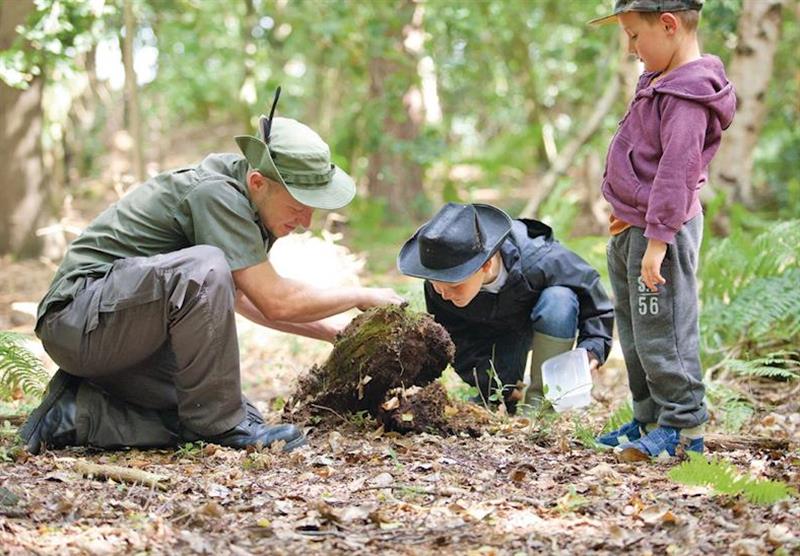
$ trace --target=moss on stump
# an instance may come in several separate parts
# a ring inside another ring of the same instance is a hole
[[[455,348],[447,332],[427,314],[409,311],[405,307],[385,306],[371,309],[359,315],[342,331],[329,357],[322,366],[313,366],[307,374],[301,378],[297,390],[285,407],[285,414],[294,421],[305,422],[314,414],[324,418],[334,413],[342,414],[367,410],[374,416],[387,413],[381,407],[387,400],[387,392],[393,389],[427,385],[437,379],[453,359]],[[432,410],[443,415],[443,402],[440,409]]]

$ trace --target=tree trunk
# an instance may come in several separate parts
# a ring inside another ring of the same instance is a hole
[[[142,124],[140,115],[137,78],[134,66],[134,40],[137,29],[136,22],[133,11],[132,0],[124,0],[124,22],[125,34],[123,44],[123,61],[125,72],[125,87],[128,115],[127,125],[133,144],[133,171],[138,181],[142,181],[146,178],[144,161],[142,131]]]
[[[237,111],[243,124],[243,129],[249,129],[252,125],[251,120],[254,115],[253,109],[258,99],[256,78],[255,73],[256,62],[254,58],[257,49],[253,34],[253,30],[257,24],[257,15],[253,0],[244,0],[245,8],[245,15],[241,22],[242,27],[241,31],[243,44],[241,57],[242,63],[242,80],[239,91]],[[268,106],[261,109],[268,110]]]
[[[710,195],[714,188],[724,189],[727,199],[752,206],[754,201],[752,178],[753,154],[764,121],[766,106],[764,102],[767,90],[772,78],[773,60],[779,40],[782,20],[781,11],[785,0],[744,0],[737,31],[738,43],[728,73],[729,78],[736,88],[737,98],[737,112],[733,123],[725,134],[720,148],[712,164],[710,183],[704,196]]]
[[[377,145],[369,157],[367,171],[368,189],[372,198],[385,200],[390,216],[394,218],[420,217],[424,200],[423,183],[423,170],[420,164],[413,159],[411,145],[418,137],[424,118],[417,68],[418,54],[410,45],[422,32],[421,6],[410,0],[399,0],[386,7],[392,11],[388,13],[386,35],[380,39],[392,41],[396,54],[391,57],[374,57],[368,63],[370,84],[369,89],[370,106],[384,107],[385,112],[377,115],[372,124]],[[385,52],[382,48],[374,52]]]
[[[0,80],[0,254],[11,254],[22,257],[33,257],[40,253],[42,244],[35,231],[41,226],[49,211],[48,198],[45,186],[41,146],[42,122],[42,97],[43,79],[39,77],[32,81],[27,90],[13,89]],[[0,2],[0,51],[9,48],[17,37],[16,26],[24,23],[27,17],[35,9],[33,0]]]

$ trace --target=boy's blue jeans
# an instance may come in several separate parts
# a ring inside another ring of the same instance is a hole
[[[484,361],[466,370],[457,370],[462,379],[479,389],[484,399],[488,401],[492,392],[497,389],[497,383],[490,375],[492,367],[503,387],[506,398],[518,381],[523,380],[528,354],[531,348],[533,333],[537,332],[559,338],[574,339],[577,332],[579,305],[576,294],[570,289],[562,286],[552,286],[543,290],[530,315],[529,325],[488,341],[482,346],[484,353]]]

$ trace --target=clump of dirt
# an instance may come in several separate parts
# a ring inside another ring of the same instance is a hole
[[[378,416],[390,390],[415,386],[425,386],[437,379],[453,359],[455,348],[447,332],[427,314],[409,311],[406,307],[386,306],[368,310],[355,318],[341,334],[326,362],[321,366],[315,366],[301,379],[295,393],[287,403],[285,409],[286,416],[294,421],[307,422],[312,415],[324,418],[336,413],[349,413],[367,410],[374,416]],[[443,415],[440,402],[437,408],[431,408],[430,414]]]
[[[385,401],[379,409],[378,420],[384,424],[385,429],[405,433],[414,432],[414,433],[435,431],[440,432],[452,432],[446,418],[446,408],[451,407],[449,398],[445,389],[440,383],[435,382],[423,387],[413,386],[409,388],[396,388],[387,392]]]

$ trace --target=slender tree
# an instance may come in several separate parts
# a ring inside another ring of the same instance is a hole
[[[737,112],[731,127],[726,133],[719,151],[713,161],[710,187],[726,191],[728,200],[737,201],[749,206],[754,205],[754,194],[752,182],[753,152],[760,137],[766,114],[766,92],[773,78],[772,73],[774,58],[780,38],[784,0],[744,0],[738,25],[737,44],[728,74],[737,91]]]
[[[0,254],[11,254],[23,257],[35,256],[40,252],[42,245],[36,234],[37,228],[41,226],[49,210],[42,158],[41,138],[42,130],[42,103],[43,78],[36,77],[23,89],[12,88],[0,80],[0,185]],[[17,26],[23,24],[34,9],[34,0],[0,1],[0,50],[8,49],[17,39]]]
[[[127,114],[127,125],[133,144],[132,152],[133,158],[132,168],[137,180],[141,181],[145,179],[145,168],[142,133],[142,122],[140,111],[138,88],[136,72],[134,66],[134,41],[137,30],[137,26],[133,8],[133,0],[124,0],[124,22],[123,61],[125,72],[125,90]]]
[[[370,104],[380,109],[375,113],[373,136],[376,140],[376,147],[369,156],[367,172],[368,189],[372,197],[386,200],[390,214],[400,217],[407,216],[420,216],[424,194],[422,184],[423,170],[420,164],[413,159],[410,145],[418,138],[424,119],[417,69],[417,65],[422,36],[422,4],[417,4],[411,0],[396,0],[391,3],[375,5],[372,17],[382,18],[372,22],[383,27],[383,32],[374,36],[372,40],[383,47],[370,53],[368,65]]]

